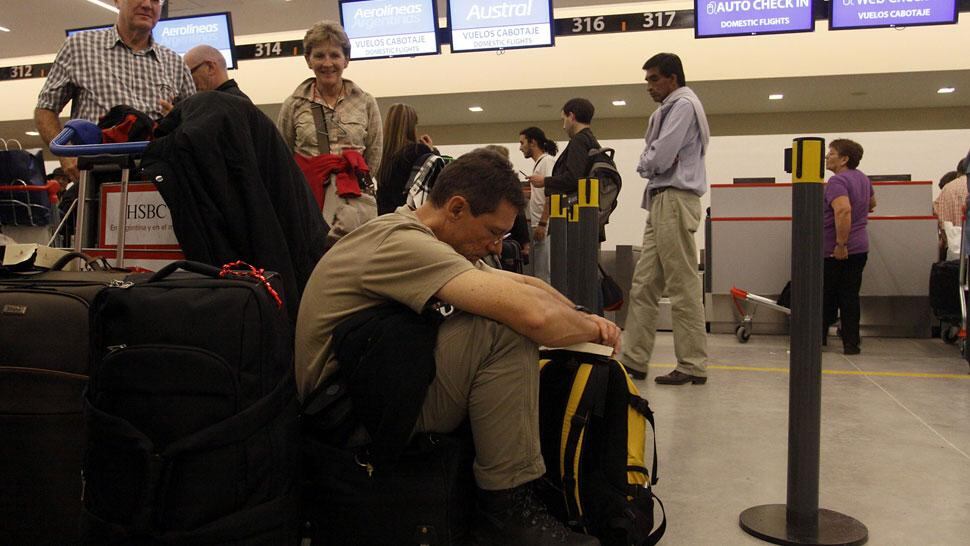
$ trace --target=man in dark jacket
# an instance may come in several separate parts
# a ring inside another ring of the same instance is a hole
[[[250,102],[227,93],[200,93],[176,105],[173,115],[182,122],[149,145],[141,163],[148,180],[154,181],[172,214],[173,228],[187,259],[219,266],[239,259],[281,276],[290,317],[295,320],[304,285],[323,253],[327,230],[303,176],[272,121]]]
[[[194,47],[187,52],[183,59],[190,71],[198,91],[216,90],[232,94],[250,100],[248,96],[241,91],[235,80],[229,78],[225,58],[220,51],[208,45],[203,44]]]
[[[590,100],[582,98],[572,98],[564,104],[561,114],[563,129],[570,138],[568,145],[556,161],[551,176],[544,176],[540,174],[533,174],[527,178],[532,186],[544,188],[546,196],[555,194],[576,193],[579,179],[586,177],[589,164],[589,150],[601,148],[590,127],[595,110]]]

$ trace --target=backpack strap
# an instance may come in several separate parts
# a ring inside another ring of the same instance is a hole
[[[661,539],[665,533],[667,524],[665,510],[663,503],[658,497],[651,492],[653,499],[661,507],[661,521],[657,528],[650,533],[644,543],[644,546],[652,546],[657,544]]]
[[[645,417],[645,418],[650,425],[653,438],[653,453],[652,468],[650,474],[651,485],[656,485],[659,478],[657,474],[658,470],[658,462],[655,425],[654,415],[647,400],[633,393],[630,393],[629,403],[632,408]]]
[[[605,396],[608,385],[609,369],[605,364],[582,363],[579,367],[574,379],[564,418],[560,462],[560,474],[562,478],[564,496],[569,517],[583,525],[584,517],[578,477],[582,463],[581,458],[582,452],[581,448],[589,421],[595,415],[602,416],[605,408]]]
[[[322,105],[313,101],[311,104],[311,110],[315,126],[317,139],[318,154],[331,154],[328,128]],[[321,144],[321,137],[326,144],[326,149]]]

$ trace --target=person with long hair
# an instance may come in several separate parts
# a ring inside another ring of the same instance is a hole
[[[377,202],[379,215],[390,213],[406,203],[405,187],[415,162],[423,155],[437,152],[429,135],[423,134],[419,137],[416,132],[418,117],[414,108],[407,104],[397,103],[390,106],[384,120],[382,157],[386,158],[377,174]]]
[[[550,264],[549,245],[547,237],[547,228],[550,211],[550,204],[542,188],[536,187],[530,193],[527,211],[532,237],[531,254],[530,258],[533,265],[534,275],[548,283],[550,279]],[[547,138],[544,132],[538,127],[531,126],[524,129],[519,133],[520,149],[526,159],[534,160],[532,174],[538,174],[544,176],[551,176],[554,163],[553,157],[558,153],[558,145],[553,141]]]

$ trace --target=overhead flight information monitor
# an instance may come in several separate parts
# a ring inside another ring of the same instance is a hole
[[[448,23],[451,33],[451,48],[453,52],[459,52],[512,49],[535,47],[545,47],[554,45],[554,37],[552,0],[448,0]]]
[[[441,51],[437,37],[437,16],[435,0],[342,0],[340,4],[341,22],[351,42],[351,58],[355,60],[436,54]]]
[[[950,24],[956,23],[958,17],[956,0],[831,0],[831,10],[829,20],[830,29],[834,30],[887,27]]]
[[[155,41],[173,50],[181,56],[193,47],[203,44],[209,45],[220,51],[225,58],[229,69],[237,68],[234,50],[234,40],[230,12],[217,13],[173,18],[159,20],[152,32]],[[111,28],[110,26],[105,26],[66,30],[67,35],[70,36],[78,32]]]
[[[700,38],[800,32],[809,32],[814,30],[814,21],[812,0],[694,0],[695,14],[695,37]]]

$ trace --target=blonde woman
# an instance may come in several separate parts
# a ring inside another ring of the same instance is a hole
[[[382,154],[384,160],[377,174],[377,194],[378,214],[386,214],[407,203],[404,189],[416,161],[422,156],[429,153],[437,153],[433,146],[432,139],[426,133],[418,137],[416,131],[418,116],[413,107],[407,104],[399,103],[392,105],[388,110],[384,122],[384,136]]]

